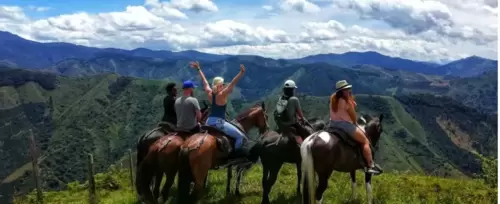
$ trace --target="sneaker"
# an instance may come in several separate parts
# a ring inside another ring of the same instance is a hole
[[[379,165],[374,165],[370,167],[365,167],[365,173],[373,174],[374,175],[378,175],[382,173],[383,172],[379,169],[381,168],[377,168],[378,166]]]

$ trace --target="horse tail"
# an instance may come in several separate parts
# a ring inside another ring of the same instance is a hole
[[[179,154],[179,165],[178,186],[178,198],[180,203],[189,203],[185,201],[189,198],[190,186],[191,182],[193,178],[192,176],[192,172],[189,159],[189,148],[182,148]]]
[[[314,204],[315,198],[314,199],[315,185],[315,176],[314,163],[311,148],[314,143],[314,139],[316,135],[315,134],[305,139],[300,148],[301,157],[302,161],[301,167],[302,165],[303,190],[302,203]]]

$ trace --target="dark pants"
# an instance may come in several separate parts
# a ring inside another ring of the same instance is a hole
[[[310,135],[311,133],[302,125],[298,123],[294,123],[294,124],[286,126],[281,126],[277,128],[279,128],[278,131],[279,132],[281,133],[286,132],[291,130],[291,128],[295,129],[295,131],[293,133],[302,138],[304,138]]]
[[[194,134],[197,133],[201,132],[201,127],[199,124],[197,125],[192,129],[188,132],[190,132]]]
[[[308,129],[307,129],[302,125],[298,123],[296,123],[291,126],[294,127],[296,131],[296,134],[301,137],[304,138],[305,138],[311,134]]]

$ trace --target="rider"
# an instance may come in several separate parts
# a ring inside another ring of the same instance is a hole
[[[303,139],[309,135],[309,131],[298,122],[297,118],[300,120],[305,122],[299,100],[294,94],[295,90],[297,87],[293,80],[288,80],[284,82],[283,91],[283,95],[279,99],[276,106],[276,110],[274,113],[274,118],[278,126],[278,130],[281,132],[287,128],[291,127],[295,128],[297,136],[295,137],[298,144],[301,144]]]
[[[202,114],[201,113],[199,104],[197,99],[194,96],[193,98],[195,86],[192,81],[188,80],[183,82],[183,86],[182,87],[183,91],[183,95],[175,100],[175,110],[178,114],[177,115],[177,129],[184,131],[189,131],[187,132],[195,133],[200,131],[200,127],[199,122],[201,119]]]
[[[330,96],[330,128],[338,128],[343,130],[351,136],[355,140],[360,144],[362,148],[362,152],[368,167],[364,169],[368,173],[377,174],[381,173],[375,168],[375,164],[373,160],[369,141],[363,130],[359,127],[357,123],[357,119],[355,111],[356,103],[354,100],[351,89],[353,87],[345,80],[341,80],[336,83],[336,92]]]
[[[162,122],[168,126],[168,128],[172,129],[176,126],[177,122],[177,118],[174,104],[175,104],[177,93],[176,84],[174,83],[168,83],[166,86],[167,97],[166,95],[163,101],[164,113],[164,114],[162,118]]]
[[[224,84],[224,79],[221,77],[215,77],[212,82],[212,87],[210,87],[206,78],[201,70],[198,62],[192,62],[191,67],[195,68],[199,73],[202,79],[204,85],[204,89],[207,94],[210,102],[211,102],[211,111],[206,123],[206,124],[210,126],[215,127],[225,133],[226,135],[235,139],[235,149],[234,153],[241,153],[242,156],[246,156],[246,152],[242,151],[243,142],[245,138],[245,134],[241,131],[234,125],[230,123],[225,120],[227,100],[229,95],[233,90],[235,85],[240,79],[245,71],[244,65],[240,64],[240,71],[230,83],[226,87]]]

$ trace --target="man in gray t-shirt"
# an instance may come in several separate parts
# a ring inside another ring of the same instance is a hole
[[[183,96],[176,99],[175,104],[175,111],[177,114],[177,129],[185,131],[195,132],[199,132],[199,121],[201,117],[200,107],[197,99],[193,97],[193,90],[196,86],[189,80],[183,83]]]

